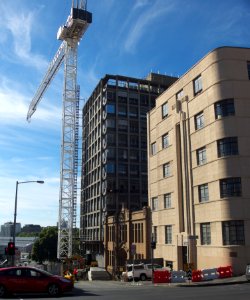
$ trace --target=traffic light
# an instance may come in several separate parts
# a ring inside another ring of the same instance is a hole
[[[13,242],[9,242],[8,245],[8,255],[15,255],[15,244]]]

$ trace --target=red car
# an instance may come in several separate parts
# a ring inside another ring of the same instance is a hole
[[[60,276],[57,276],[42,270],[36,268],[30,267],[9,267],[0,269],[0,298],[4,296],[9,293],[43,293],[45,292],[54,297],[59,296],[61,293],[71,291],[73,288],[73,283],[69,280]]]

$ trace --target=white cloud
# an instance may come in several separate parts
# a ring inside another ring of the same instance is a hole
[[[10,44],[10,40],[13,44],[13,49],[8,47],[9,50],[13,50],[13,53],[4,51],[6,47],[2,47],[2,53],[4,52],[4,56],[6,58],[13,63],[14,62],[19,63],[25,65],[36,67],[38,69],[42,69],[46,67],[48,63],[41,55],[31,53],[31,38],[32,30],[35,26],[34,24],[36,20],[36,11],[31,11],[26,8],[22,7],[22,9],[16,9],[10,5],[1,3],[0,8],[1,15],[0,26],[0,34],[2,37],[0,41],[1,43]]]
[[[174,2],[172,1],[157,0],[153,2],[150,2],[154,4],[149,6],[146,10],[142,10],[142,13],[141,13],[138,18],[138,10],[136,13],[136,22],[132,24],[127,37],[125,40],[124,47],[127,52],[134,52],[135,49],[139,41],[147,32],[152,24],[152,22],[161,16],[169,12],[173,9],[174,5]],[[135,8],[133,9],[144,6],[149,3],[146,1],[141,1],[143,0],[140,1],[135,3]]]

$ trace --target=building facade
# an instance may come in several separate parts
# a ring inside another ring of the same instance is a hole
[[[105,260],[105,268],[112,274],[121,274],[125,269],[127,261],[141,261],[150,260],[152,255],[150,246],[151,234],[151,211],[149,207],[145,207],[141,210],[132,212],[130,210],[122,208],[117,217],[116,215],[107,217],[104,227],[104,238]]]
[[[139,79],[115,75],[107,75],[100,81],[83,108],[83,127],[81,199],[80,232],[83,253],[104,253],[103,245],[104,235],[103,225],[107,216],[117,214],[122,206],[132,211],[138,210],[147,204],[148,198],[147,181],[147,127],[146,114],[155,104],[155,98],[174,82],[177,78],[152,73],[145,79]]]
[[[1,224],[1,229],[0,236],[3,237],[11,237],[13,236],[13,232],[14,224],[13,222],[7,222],[2,225]],[[16,231],[15,229],[16,234],[20,233],[21,231],[21,225],[20,223],[16,223]]]
[[[250,49],[244,48],[222,47],[211,52],[196,64],[157,99],[155,108],[148,114],[149,192],[149,201],[152,211],[152,228],[157,242],[155,252],[158,257],[163,257],[166,265],[172,265],[174,269],[184,269],[187,263],[192,263],[195,268],[202,269],[232,265],[235,274],[244,273],[246,264],[250,261],[250,132]]]

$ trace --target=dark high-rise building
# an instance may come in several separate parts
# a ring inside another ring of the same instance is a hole
[[[139,210],[148,203],[147,155],[147,123],[146,116],[148,111],[155,106],[155,99],[178,78],[157,74],[151,72],[146,79],[139,79],[116,75],[107,75],[102,78],[83,108],[83,134],[81,198],[81,213],[80,220],[82,248],[83,252],[103,253],[103,226],[106,216],[113,215],[118,212],[122,206],[132,211]]]

